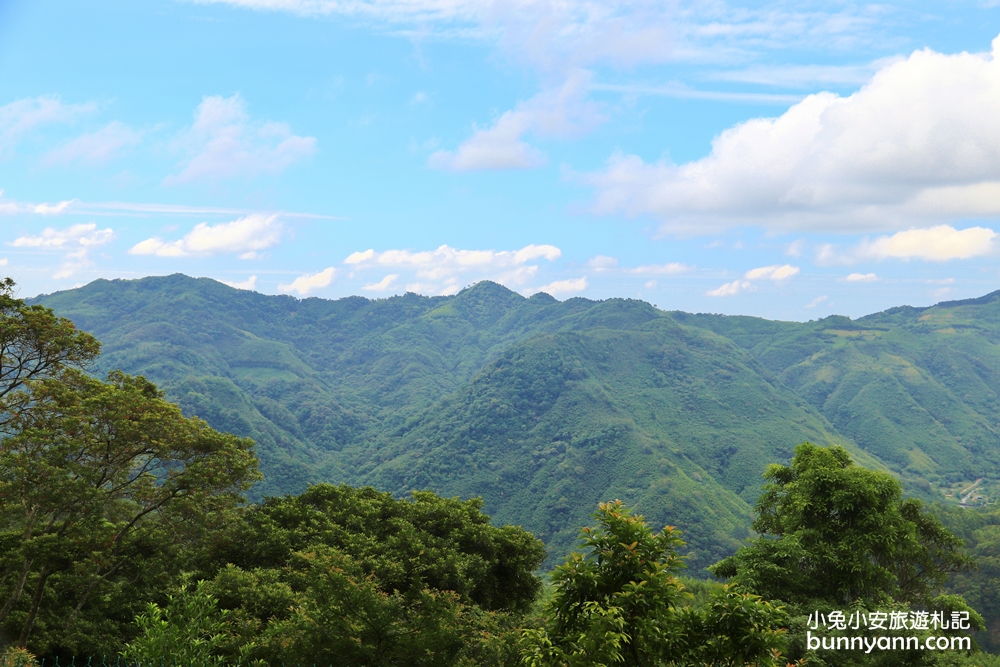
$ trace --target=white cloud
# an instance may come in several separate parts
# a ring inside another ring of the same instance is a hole
[[[73,225],[64,229],[46,228],[38,235],[20,237],[9,243],[15,247],[34,248],[52,250],[86,249],[106,244],[114,238],[114,231],[110,228],[98,229],[96,223],[86,223]]]
[[[692,267],[682,263],[674,262],[660,265],[643,265],[625,270],[629,273],[661,275],[677,274],[689,271]]]
[[[90,165],[103,164],[116,157],[124,151],[137,145],[141,140],[143,133],[116,121],[95,132],[82,135],[43,156],[41,163],[46,166],[79,162]]]
[[[77,200],[70,200],[59,202],[55,204],[45,203],[36,204],[25,202],[21,202],[4,199],[0,199],[0,210],[0,214],[6,214],[11,215],[16,214],[31,213],[39,215],[57,215],[66,211],[68,208],[77,203]],[[0,190],[0,198],[2,198],[4,190]]]
[[[254,290],[256,285],[257,279],[257,275],[251,275],[246,281],[221,281],[225,284],[236,289],[247,290]]]
[[[818,297],[814,299],[809,303],[805,305],[805,308],[814,308],[823,302],[828,300],[828,296],[824,295]]]
[[[74,202],[74,200],[68,200],[53,204],[43,203],[36,205],[32,208],[32,212],[41,215],[58,215],[66,211]]]
[[[741,280],[736,280],[732,282],[724,284],[717,288],[706,293],[709,296],[718,297],[733,296],[746,291],[755,291],[756,288],[749,281]]]
[[[364,285],[362,289],[366,291],[372,291],[383,292],[393,290],[396,282],[399,278],[399,274],[388,274],[381,281]]]
[[[618,266],[618,259],[614,257],[600,255],[588,259],[587,266],[597,272],[601,272],[613,269]]]
[[[708,296],[718,297],[733,296],[745,292],[753,292],[757,289],[752,281],[760,280],[783,281],[799,273],[799,267],[787,265],[774,265],[756,268],[747,271],[743,278],[724,284],[717,288],[706,292]]]
[[[164,181],[165,185],[210,181],[230,178],[277,174],[293,164],[315,153],[317,143],[315,137],[303,137],[294,135],[287,124],[275,122],[256,123],[252,121],[246,111],[246,104],[238,94],[228,98],[218,96],[206,97],[196,110],[194,124],[182,133],[175,144],[177,148],[191,155],[179,174],[168,176]]]
[[[559,280],[538,288],[524,291],[526,294],[530,294],[542,292],[555,296],[566,294],[578,293],[586,289],[588,285],[586,277],[580,277],[582,278]]]
[[[781,266],[775,265],[757,268],[747,271],[744,277],[748,280],[754,280],[767,279],[775,281],[781,281],[786,279],[799,273],[800,268],[785,264]]]
[[[596,104],[585,100],[590,81],[590,72],[579,70],[572,73],[561,88],[544,91],[510,111],[505,112],[492,126],[484,129],[475,128],[474,134],[454,151],[437,151],[429,156],[428,163],[431,168],[453,171],[512,169],[524,169],[544,166],[548,160],[542,153],[525,142],[522,137],[529,132],[542,136],[566,137],[577,136],[588,131],[605,120]]]
[[[934,261],[943,261],[974,258],[991,254],[996,250],[996,233],[992,229],[981,227],[972,227],[962,230],[957,230],[949,225],[941,225],[930,228],[908,230],[870,240],[866,239],[852,248],[841,250],[835,244],[824,244],[818,247],[816,261],[820,265],[849,265],[862,260],[915,259]]]
[[[375,252],[372,248],[362,252],[355,252],[348,256],[344,261],[347,264],[358,264],[370,259],[375,256]]]
[[[962,230],[957,230],[947,224],[926,229],[914,229],[878,238],[871,242],[862,243],[858,251],[860,255],[879,259],[892,258],[909,259],[913,258],[936,261],[971,258],[988,254],[994,250],[994,240],[998,234],[991,229],[980,227],[972,227]]]
[[[80,115],[94,111],[97,107],[93,103],[79,104],[64,104],[58,96],[42,96],[35,98],[28,98],[15,101],[0,107],[0,155],[6,153],[24,136],[39,126],[55,123],[70,123]]]
[[[8,264],[8,260],[7,258],[3,258],[1,259],[0,260],[0,266],[5,266]]]
[[[852,273],[847,276],[843,279],[849,282],[874,282],[878,280],[876,273],[869,273],[865,274],[859,273]]]
[[[98,229],[96,223],[83,223],[61,229],[45,228],[39,235],[28,235],[17,238],[8,245],[23,248],[31,248],[43,251],[56,251],[64,254],[64,262],[52,277],[58,279],[70,277],[77,271],[93,265],[88,256],[90,250],[109,243],[116,236],[112,228]]]
[[[1000,216],[1000,38],[994,40],[992,54],[943,54],[925,49],[879,70],[868,84],[848,98],[826,92],[808,97],[777,118],[749,120],[718,135],[707,158],[679,165],[663,162],[648,164],[637,156],[615,155],[604,170],[586,178],[597,190],[595,210],[601,213],[648,214],[661,218],[663,233],[703,234],[745,224],[758,225],[774,230],[888,231],[960,217]]]
[[[329,286],[337,273],[335,267],[329,267],[315,274],[309,274],[296,278],[291,284],[279,284],[279,289],[284,292],[297,292],[301,295],[305,295],[312,291]]]
[[[207,255],[223,253],[235,253],[244,259],[251,259],[257,256],[258,252],[273,246],[280,241],[282,228],[277,215],[252,214],[231,222],[212,225],[203,222],[195,226],[193,230],[177,241],[165,241],[157,237],[147,239],[135,245],[129,250],[129,254],[142,255],[154,255],[164,257],[179,257],[195,255]]]
[[[417,280],[407,279],[406,288],[410,291],[432,294],[454,293],[464,285],[486,279],[493,280],[511,287],[519,287],[532,280],[539,270],[538,260],[553,262],[561,257],[561,250],[555,246],[532,244],[517,250],[500,251],[490,250],[462,250],[443,245],[432,251],[390,250],[377,252],[372,249],[352,253],[343,261],[352,267],[352,276],[357,272],[375,270],[391,270],[398,277],[407,272]]]

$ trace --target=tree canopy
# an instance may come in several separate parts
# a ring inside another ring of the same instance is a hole
[[[706,607],[692,607],[677,574],[683,565],[677,549],[684,544],[673,526],[654,534],[641,515],[632,514],[620,500],[601,504],[595,516],[599,526],[582,530],[584,553],[574,553],[552,572],[554,594],[546,609],[547,622],[543,628],[524,632],[524,661],[532,667],[617,664],[637,666],[678,665],[776,665],[782,643],[784,612],[768,602],[736,588],[725,587],[715,592]]]
[[[973,560],[964,552],[962,541],[944,527],[938,519],[924,511],[919,499],[903,499],[901,484],[887,473],[855,466],[847,452],[837,446],[821,447],[805,442],[797,447],[790,466],[771,465],[765,474],[766,484],[758,502],[754,529],[761,535],[710,569],[714,574],[768,599],[785,603],[792,614],[790,656],[800,658],[810,649],[804,641],[807,614],[837,611],[843,613],[900,612],[905,615],[912,609],[968,613],[971,629],[981,629],[983,620],[960,596],[939,594],[950,574],[969,568]],[[925,664],[935,658],[922,648],[901,654],[854,654],[847,652],[808,653],[809,661],[832,664]],[[946,632],[958,634],[954,627]]]

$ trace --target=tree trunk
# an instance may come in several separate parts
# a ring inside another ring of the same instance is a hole
[[[33,561],[29,559],[25,563],[18,578],[11,595],[0,611],[0,623],[2,623],[7,617],[19,600]]]
[[[48,566],[43,566],[39,573],[39,579],[36,585],[30,610],[21,631],[17,644],[19,647],[26,648],[26,643],[34,624],[42,599],[46,582],[48,577],[51,572]]]

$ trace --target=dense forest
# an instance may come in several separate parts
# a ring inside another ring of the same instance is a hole
[[[484,499],[484,510],[501,523],[521,525],[546,541],[549,568],[568,553],[597,502],[619,497],[657,525],[684,525],[689,570],[705,576],[704,568],[733,552],[749,534],[753,506],[768,463],[789,463],[795,446],[804,441],[845,447],[859,464],[898,475],[907,493],[929,501],[981,503],[1000,494],[1000,294],[921,309],[902,307],[856,320],[835,316],[804,323],[660,311],[644,301],[570,299],[560,302],[542,293],[527,299],[495,283],[481,282],[452,297],[298,299],[238,290],[214,281],[177,275],[129,281],[95,281],[88,286],[35,299],[103,341],[103,353],[92,369],[99,376],[116,369],[151,379],[190,416],[198,416],[217,429],[254,439],[265,478],[251,490],[251,498],[301,492],[312,482],[370,485],[402,498],[413,489]]]
[[[807,632],[814,613],[962,614],[981,647],[995,648],[1000,630],[1000,515],[986,504],[995,485],[996,426],[991,411],[993,379],[993,299],[801,324],[663,312],[639,301],[525,298],[484,282],[454,297],[300,301],[233,290],[212,281],[171,278],[105,282],[38,300],[58,311],[16,300],[12,281],[4,283],[0,397],[0,636],[7,662],[77,654],[207,663],[591,665],[996,664],[990,656],[963,651],[837,652],[810,645]]]

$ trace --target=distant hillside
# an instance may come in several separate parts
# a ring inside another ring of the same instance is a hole
[[[118,367],[156,380],[188,413],[204,417],[212,426],[256,438],[266,478],[258,494],[298,492],[309,482],[324,480],[373,485],[400,494],[422,487],[462,497],[480,495],[497,521],[519,523],[545,537],[554,555],[565,553],[598,501],[618,497],[638,507],[653,523],[678,525],[686,531],[694,571],[728,553],[748,531],[750,509],[767,463],[786,462],[800,441],[844,444],[864,464],[901,473],[911,491],[931,496],[986,478],[979,488],[993,488],[999,461],[1000,300],[992,297],[923,309],[901,308],[853,321],[837,317],[803,324],[661,311],[642,301],[570,299],[562,303],[543,293],[527,298],[485,281],[451,297],[300,299],[237,290],[211,280],[175,275],[131,281],[104,281],[37,299],[104,342],[98,373]]]

